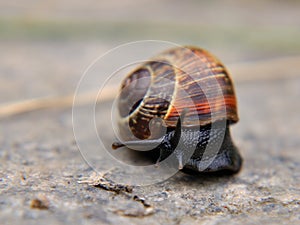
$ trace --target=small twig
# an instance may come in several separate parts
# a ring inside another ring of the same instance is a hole
[[[82,179],[83,180],[78,181],[78,183],[82,184],[86,184],[103,189],[105,190],[114,192],[118,194],[122,192],[128,193],[132,193],[133,189],[133,186],[129,185],[115,183],[115,182],[107,178],[106,175],[111,172],[110,171],[100,174],[94,173],[91,177]]]
[[[123,216],[134,217],[143,217],[151,215],[155,212],[154,208],[143,198],[132,194],[133,190],[133,187],[129,185],[119,184],[116,183],[106,177],[109,173],[111,173],[113,169],[110,170],[100,174],[98,173],[93,173],[90,177],[86,178],[82,178],[78,183],[82,184],[86,184],[109,191],[113,192],[117,194],[123,193],[126,197],[128,200],[132,200],[140,203],[143,205],[143,209],[137,208],[131,208],[112,210],[115,213]]]

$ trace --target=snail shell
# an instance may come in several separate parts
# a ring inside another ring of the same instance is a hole
[[[179,169],[201,172],[223,172],[236,173],[241,169],[242,159],[236,147],[232,141],[229,128],[231,124],[238,122],[237,105],[233,84],[229,74],[224,65],[215,57],[207,51],[194,47],[178,47],[166,51],[146,62],[129,74],[122,83],[118,103],[120,118],[118,119],[119,131],[122,141],[113,143],[112,147],[116,149],[125,146],[130,148],[139,147],[150,147],[152,157],[159,163],[174,153],[177,160]],[[203,167],[202,161],[206,161],[209,166]],[[192,155],[188,155],[190,150],[193,150]]]
[[[204,126],[219,120],[225,119],[232,123],[238,122],[237,105],[234,88],[229,74],[224,65],[215,57],[207,51],[196,47],[178,47],[166,51],[158,55],[135,70],[126,77],[122,83],[118,104],[120,115],[118,123],[121,137],[125,140],[133,140],[134,136],[140,139],[155,139],[160,135],[155,132],[162,124],[156,124],[151,133],[149,126],[150,121],[155,118],[161,118],[167,128],[175,128],[179,116],[185,108],[192,109],[187,114],[182,126]],[[203,89],[204,84],[206,88],[205,93]]]

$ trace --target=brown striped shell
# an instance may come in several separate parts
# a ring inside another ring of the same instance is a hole
[[[162,123],[157,122],[149,129],[150,121],[154,118],[161,118],[164,126],[171,128],[175,127],[179,116],[184,109],[189,109],[182,126],[200,126],[207,125],[219,120],[225,119],[232,123],[238,122],[236,97],[232,81],[228,72],[223,64],[211,54],[207,51],[196,47],[178,47],[166,51],[158,55],[142,65],[129,74],[122,82],[120,95],[118,101],[118,107],[120,115],[119,124],[120,134],[123,139],[128,140],[134,139],[134,136],[140,139],[152,139],[158,136],[155,131],[161,127]]]

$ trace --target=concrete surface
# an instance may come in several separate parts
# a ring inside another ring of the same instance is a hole
[[[113,174],[95,177],[94,172],[81,156],[75,141],[72,128],[72,114],[70,102],[64,106],[52,104],[47,108],[0,118],[0,224],[192,224],[300,224],[300,116],[300,75],[297,60],[292,63],[287,56],[300,56],[299,14],[296,9],[300,5],[296,0],[276,4],[269,2],[245,5],[236,1],[227,1],[221,5],[213,1],[201,9],[211,23],[202,22],[194,1],[187,7],[176,1],[169,13],[165,14],[167,3],[161,3],[156,21],[152,21],[151,10],[142,10],[135,14],[133,1],[124,1],[128,9],[123,5],[115,11],[118,16],[114,17],[108,12],[116,7],[116,3],[105,4],[102,15],[96,10],[88,16],[82,4],[76,1],[73,12],[67,0],[60,7],[49,1],[44,5],[24,5],[2,2],[1,12],[0,67],[0,111],[8,104],[35,98],[52,97],[57,100],[72,95],[83,71],[95,57],[122,42],[147,38],[161,38],[185,44],[196,44],[207,48],[220,57],[234,74],[239,106],[240,122],[232,128],[234,140],[244,159],[244,165],[240,173],[234,176],[225,177],[190,175],[179,172],[166,181],[148,186],[131,186],[125,183],[115,183]],[[101,160],[100,156],[99,167],[105,173],[111,162]],[[181,8],[193,10],[181,19],[177,15]],[[111,126],[105,119],[99,119],[97,127]],[[108,132],[103,141],[109,145],[114,137]],[[125,24],[124,33],[116,33],[113,26],[121,27]],[[148,32],[135,32],[145,25],[149,26]],[[212,12],[217,12],[224,20],[218,21]],[[209,33],[202,35],[200,27]],[[148,1],[143,1],[139,7],[143,7]],[[140,24],[135,24],[136,18],[140,18]],[[99,29],[94,29],[95,24],[101,25]],[[75,26],[68,30],[70,24]]]
[[[54,109],[38,111],[8,118],[1,120],[0,142],[1,150],[0,185],[1,189],[0,214],[1,219],[5,224],[16,223],[39,223],[45,221],[57,224],[71,223],[82,224],[108,223],[115,224],[121,223],[128,224],[153,224],[157,222],[170,224],[211,223],[217,224],[222,222],[255,224],[268,223],[276,224],[283,223],[297,224],[300,220],[300,179],[299,162],[300,158],[299,149],[299,109],[297,103],[300,96],[299,88],[300,84],[300,78],[290,78],[288,79],[241,83],[236,86],[239,99],[239,105],[241,121],[233,129],[234,139],[240,149],[245,161],[242,171],[233,177],[192,176],[180,172],[165,182],[145,187],[133,187],[131,194],[123,191],[118,193],[87,185],[78,183],[82,178],[92,176],[93,172],[82,158],[74,141],[72,130],[71,109]],[[31,206],[37,200],[46,201],[41,210]],[[145,207],[140,201],[134,200],[134,196],[145,199],[149,207]]]

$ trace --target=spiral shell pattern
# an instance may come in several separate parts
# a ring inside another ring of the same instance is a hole
[[[157,138],[156,132],[162,124],[154,123],[150,133],[149,124],[153,118],[161,118],[165,127],[169,128],[175,128],[179,116],[184,109],[193,109],[188,111],[182,126],[201,126],[210,124],[216,121],[225,119],[231,123],[238,122],[237,107],[237,103],[233,84],[229,74],[224,65],[214,56],[207,51],[196,47],[177,47],[161,53],[130,73],[122,82],[120,94],[118,101],[118,106],[120,117],[118,122],[122,139],[131,140],[134,136],[141,139]]]

